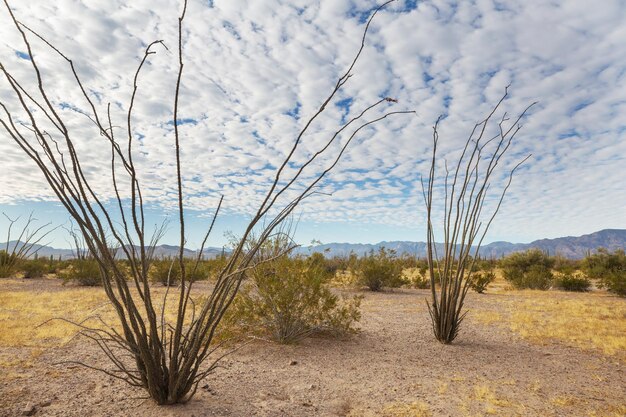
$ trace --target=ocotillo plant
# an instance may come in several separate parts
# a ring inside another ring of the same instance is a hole
[[[326,98],[302,127],[275,173],[273,180],[222,271],[218,274],[214,287],[201,304],[196,305],[191,295],[192,286],[183,257],[186,239],[180,131],[181,83],[184,65],[183,52],[183,25],[187,9],[187,0],[178,19],[177,65],[178,69],[172,111],[173,140],[175,155],[177,194],[177,215],[180,229],[178,261],[180,283],[176,289],[167,289],[160,309],[152,294],[148,274],[155,248],[164,231],[163,227],[157,227],[154,233],[146,232],[146,220],[144,216],[144,197],[133,155],[133,144],[137,136],[132,121],[142,70],[150,58],[165,42],[156,40],[147,46],[133,78],[133,88],[121,134],[119,124],[114,124],[110,103],[103,113],[83,82],[73,61],[44,37],[18,20],[6,0],[6,8],[29,56],[22,64],[30,65],[36,82],[26,86],[0,61],[0,69],[13,96],[14,103],[0,103],[3,112],[0,123],[6,133],[38,167],[51,189],[70,215],[84,237],[88,250],[100,266],[104,290],[116,312],[121,330],[93,328],[80,324],[82,334],[97,343],[109,360],[111,367],[104,369],[80,362],[76,362],[102,371],[131,385],[144,388],[158,404],[171,404],[186,401],[193,396],[200,382],[212,372],[221,356],[215,337],[220,322],[235,297],[247,270],[253,266],[260,247],[301,201],[315,193],[316,186],[335,166],[357,134],[367,127],[394,115],[411,112],[384,110],[397,101],[384,96],[348,120],[342,120],[326,142],[303,161],[294,157],[311,127],[325,111],[352,76],[356,64],[364,48],[366,35],[373,17],[386,3],[374,11],[365,26],[359,49],[345,73],[340,76]],[[86,104],[81,113],[89,119],[93,137],[98,138],[111,150],[110,178],[114,192],[112,205],[105,204],[109,196],[98,193],[89,179],[75,145],[80,139],[68,125],[66,118],[48,92],[49,85],[32,46],[32,38],[40,41],[68,65],[74,85]],[[176,291],[176,318],[168,323],[164,313],[166,297]],[[327,165],[313,174],[302,175],[306,168],[312,169],[323,154],[328,158]],[[113,246],[128,260],[129,272],[122,270],[112,251]],[[198,252],[196,267],[213,226],[212,222]],[[253,231],[256,238],[253,245],[246,245]],[[214,222],[221,206],[221,199],[212,217]]]
[[[511,146],[521,127],[519,123],[533,104],[527,107],[511,124],[505,113],[498,123],[498,134],[489,138],[484,137],[488,126],[508,94],[508,86],[503,96],[485,119],[475,125],[465,144],[461,155],[450,171],[445,162],[444,199],[444,210],[442,222],[443,236],[443,253],[437,253],[433,220],[433,203],[438,161],[437,148],[439,137],[438,129],[440,117],[433,127],[433,149],[430,169],[427,182],[422,181],[422,190],[427,212],[427,256],[432,298],[428,304],[434,334],[437,340],[445,344],[451,343],[458,335],[460,326],[467,312],[463,310],[466,295],[470,287],[475,260],[481,245],[500,207],[517,169],[530,155],[525,158],[510,170],[508,180],[500,193],[495,207],[490,215],[485,216],[483,210],[493,175],[500,162]],[[437,292],[436,283],[441,288]]]
[[[13,219],[4,213],[2,214],[8,221],[6,243],[2,249],[0,246],[0,277],[9,277],[14,273],[18,263],[32,255],[36,255],[40,248],[39,244],[55,229],[48,228],[52,223],[48,223],[35,228],[31,228],[36,220],[31,213],[19,232],[15,241],[11,241],[13,227],[20,221],[20,217]]]

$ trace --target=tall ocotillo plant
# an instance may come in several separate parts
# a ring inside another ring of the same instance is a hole
[[[173,140],[175,147],[178,216],[180,235],[178,259],[181,285],[177,288],[176,319],[167,323],[164,309],[170,289],[166,291],[160,307],[153,301],[148,275],[156,244],[164,231],[160,226],[151,235],[145,232],[144,197],[133,158],[133,143],[136,136],[131,122],[142,68],[163,42],[156,41],[149,44],[134,75],[132,95],[128,104],[124,132],[117,136],[118,126],[113,124],[110,103],[103,114],[97,107],[81,79],[72,60],[39,34],[17,20],[8,3],[3,1],[24,44],[37,82],[35,86],[23,86],[0,61],[0,68],[14,96],[21,117],[16,117],[6,103],[0,103],[3,113],[0,124],[9,137],[36,163],[50,187],[76,223],[86,242],[87,248],[100,265],[104,289],[117,314],[122,332],[107,327],[103,330],[81,325],[81,334],[96,342],[110,361],[110,369],[97,368],[79,361],[75,362],[104,372],[133,386],[142,387],[159,405],[184,402],[193,396],[199,383],[213,371],[219,359],[215,337],[220,321],[231,304],[248,269],[253,267],[259,248],[302,200],[315,193],[315,188],[337,163],[357,134],[365,128],[394,115],[412,112],[383,110],[396,100],[384,97],[366,107],[357,115],[342,123],[325,144],[302,162],[296,162],[294,156],[310,128],[349,80],[365,45],[366,35],[375,14],[389,2],[375,10],[365,26],[359,49],[347,70],[337,81],[329,94],[316,111],[304,124],[279,167],[266,194],[205,301],[197,306],[191,296],[192,287],[183,257],[186,238],[179,125],[180,93],[183,70],[183,24],[187,8],[186,0],[178,21],[178,69],[173,106]],[[97,134],[111,149],[111,180],[114,192],[113,207],[106,206],[107,197],[97,193],[88,179],[75,146],[75,135],[47,91],[46,79],[32,50],[32,38],[38,39],[67,62],[75,84],[87,106],[80,113],[89,119]],[[336,153],[328,156],[327,166],[312,176],[302,173],[323,155],[327,155],[336,148]],[[111,247],[116,247],[128,259],[130,279],[116,262]],[[197,266],[221,205],[220,201],[193,268]],[[130,194],[129,201],[123,200],[124,190]],[[254,244],[246,245],[254,231]],[[343,143],[331,146],[343,139]]]
[[[437,340],[445,344],[451,343],[458,335],[460,326],[467,312],[463,310],[466,295],[470,287],[475,261],[482,243],[500,207],[517,168],[528,159],[529,155],[511,169],[506,182],[499,195],[496,206],[490,214],[485,215],[483,210],[493,176],[502,158],[510,148],[521,127],[519,123],[534,103],[527,107],[512,123],[505,113],[497,124],[498,132],[494,137],[485,137],[488,126],[508,94],[508,86],[503,96],[483,121],[477,123],[466,141],[461,155],[451,171],[445,162],[444,199],[443,228],[443,253],[438,253],[433,223],[433,202],[438,162],[437,147],[439,139],[438,129],[440,117],[433,127],[433,149],[430,169],[427,184],[422,180],[422,190],[427,212],[427,256],[431,287],[431,301],[427,303],[432,322],[433,331]],[[438,283],[440,290],[435,289]]]

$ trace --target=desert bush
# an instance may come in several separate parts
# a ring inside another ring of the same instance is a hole
[[[607,290],[621,296],[626,296],[626,253],[622,250],[617,250],[612,253],[601,247],[595,254],[590,254],[582,261],[582,269],[588,277],[598,279],[601,286],[607,288]]]
[[[567,273],[556,279],[556,286],[566,291],[582,292],[589,291],[591,286],[591,282],[588,278],[581,274]]]
[[[300,258],[290,259],[286,254],[269,262],[262,262],[251,270],[249,283],[240,292],[235,302],[230,321],[236,321],[237,325],[249,331],[256,331],[268,335],[271,339],[280,343],[294,343],[310,334],[323,332],[336,335],[354,332],[354,323],[360,319],[360,307],[361,297],[356,296],[349,299],[343,299],[332,293],[327,284],[332,276],[319,257]]]
[[[553,264],[552,269],[560,273],[565,274],[573,274],[576,270],[580,269],[580,261],[563,257],[563,256],[558,255],[553,258]]]
[[[497,265],[497,260],[493,259],[487,259],[479,257],[475,259],[471,258],[467,261],[471,263],[473,260],[472,271],[475,272],[485,271],[488,272],[493,272],[493,271]]]
[[[83,259],[75,259],[71,261],[67,267],[59,272],[59,276],[63,281],[63,285],[70,283],[74,283],[81,286],[98,286],[102,285],[101,271],[98,262],[92,258],[87,258]]]
[[[604,276],[600,282],[600,285],[605,288],[609,291],[614,293],[625,298],[626,294],[626,273],[625,269],[620,271],[612,271],[608,273]]]
[[[407,269],[418,268],[424,261],[419,259],[415,256],[407,253],[403,253],[403,254],[394,258],[394,262],[398,264],[401,269]]]
[[[470,284],[471,289],[480,294],[484,293],[487,288],[489,284],[495,280],[495,275],[493,271],[485,271],[483,272],[478,272],[473,274],[470,280]]]
[[[49,269],[48,262],[44,259],[28,259],[30,260],[25,260],[20,263],[20,268],[24,274],[23,278],[38,278],[42,277],[47,273]]]
[[[505,279],[510,282],[516,289],[534,289],[545,290],[549,289],[552,283],[553,277],[551,269],[554,263],[554,259],[538,249],[531,249],[524,252],[516,252],[502,259],[500,263],[503,273]]]
[[[513,284],[518,288],[522,288],[544,290],[548,290],[552,285],[554,275],[550,269],[542,265],[532,265],[523,275],[522,279]]]
[[[325,258],[325,268],[328,273],[334,275],[338,272],[348,270],[349,268],[349,257],[340,257],[336,256],[331,258]]]
[[[228,261],[228,257],[224,254],[223,254],[216,257],[202,261],[203,266],[208,279],[212,280],[217,278],[220,273],[226,266]]]
[[[413,267],[413,268],[404,269],[402,277],[405,283],[409,286],[415,288],[422,289],[426,289],[430,288],[430,280],[427,276],[427,267]]]
[[[13,254],[9,253],[4,250],[0,250],[0,277],[3,278],[9,277],[14,274],[17,261],[17,257]]]
[[[395,251],[388,251],[383,247],[377,252],[372,252],[360,259],[357,263],[355,273],[360,284],[365,286],[372,291],[381,291],[384,287],[392,288],[401,286],[405,282],[402,278],[402,269],[400,264],[395,261]]]
[[[69,264],[69,262],[55,259],[52,255],[50,258],[46,259],[45,263],[46,273],[49,274],[56,274],[62,269],[66,268]]]
[[[180,263],[175,259],[160,259],[152,262],[150,267],[149,274],[151,281],[155,283],[160,283],[165,286],[175,286],[180,278]]]
[[[196,262],[190,259],[185,261],[185,266],[187,278],[190,282],[194,282],[199,281],[208,280],[211,272],[209,268],[209,263],[206,261],[202,261]]]

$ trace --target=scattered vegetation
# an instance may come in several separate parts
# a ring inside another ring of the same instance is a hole
[[[557,278],[555,282],[557,287],[562,289],[566,291],[581,292],[585,292],[589,290],[592,284],[590,280],[587,277],[580,273],[567,273]]]
[[[496,277],[494,271],[486,271],[482,272],[477,272],[473,274],[470,280],[470,287],[476,292],[480,294],[484,293],[488,286],[494,281]]]
[[[63,280],[64,284],[71,283],[81,286],[98,286],[102,285],[102,277],[100,267],[97,261],[92,258],[86,258],[82,259],[75,259],[70,262],[66,268],[59,272],[59,277]]]
[[[25,278],[40,278],[44,276],[48,271],[49,267],[46,260],[40,259],[34,259],[30,260],[21,261],[19,269],[21,269],[24,275],[22,276]]]
[[[405,283],[402,277],[402,269],[400,264],[396,261],[396,253],[392,250],[387,250],[383,247],[377,252],[372,252],[360,259],[356,264],[356,269],[354,272],[357,277],[359,283],[372,291],[380,291],[386,288],[395,288],[400,286]]]
[[[582,267],[585,272],[590,278],[594,278],[599,280],[601,286],[606,287],[608,291],[612,292],[621,296],[626,296],[626,253],[622,250],[617,250],[612,253],[602,248],[594,254],[590,254],[582,261]]]
[[[516,252],[502,259],[500,263],[503,272],[504,278],[512,284],[517,289],[531,289],[546,290],[550,288],[554,277],[551,270],[555,260],[539,249],[531,249],[524,252]]]
[[[230,319],[245,329],[260,332],[280,343],[295,343],[309,335],[322,332],[327,334],[340,335],[355,332],[354,325],[360,318],[360,307],[361,297],[355,296],[350,299],[343,299],[336,295],[329,289],[328,284],[332,276],[325,266],[324,257],[318,253],[306,258],[301,257],[291,258],[285,253],[286,246],[274,242],[267,242],[272,247],[271,251],[264,252],[265,260],[261,260],[250,272],[248,285],[240,292],[234,304]]]
[[[433,414],[430,411],[430,409],[426,403],[422,401],[415,401],[408,403],[402,403],[400,402],[387,404],[382,411],[382,417],[429,417]]]
[[[161,259],[159,260],[154,260],[150,267],[149,275],[152,282],[159,283],[165,286],[176,286],[180,278],[180,265],[177,259]]]
[[[419,289],[426,289],[430,288],[430,279],[428,278],[427,271],[428,271],[426,265],[421,267],[416,267],[403,270],[403,279],[406,284],[411,287]]]

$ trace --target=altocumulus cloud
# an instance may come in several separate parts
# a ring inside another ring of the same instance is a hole
[[[351,116],[382,96],[398,98],[398,108],[415,110],[418,116],[401,116],[362,133],[316,195],[302,206],[304,220],[420,227],[424,216],[419,181],[427,166],[432,124],[441,113],[441,155],[453,160],[475,122],[485,116],[509,83],[513,86],[503,108],[513,116],[534,101],[540,101],[526,119],[504,169],[529,153],[534,157],[521,168],[490,236],[518,240],[589,232],[606,227],[623,227],[626,202],[624,171],[626,151],[626,3],[620,0],[551,2],[541,1],[433,1],[394,3],[374,21],[363,56],[346,88],[305,138],[300,162]],[[301,126],[322,102],[359,47],[364,17],[377,4],[372,1],[190,1],[185,38],[185,69],[181,111],[185,189],[190,208],[211,211],[223,193],[227,212],[246,215],[255,207]],[[114,118],[121,125],[132,86],[132,76],[148,42],[161,38],[174,52],[179,1],[159,0],[30,1],[13,3],[16,15],[46,37],[75,61],[81,76],[102,112],[110,101]],[[171,104],[176,73],[176,55],[158,46],[140,80],[140,92],[134,120],[135,157],[148,201],[169,210],[175,202]],[[107,179],[109,149],[87,119],[72,109],[86,107],[65,63],[37,41],[34,53],[44,67],[53,98],[70,121],[88,174],[101,193],[112,192]],[[0,203],[54,199],[36,168],[3,132],[0,136]],[[0,13],[0,53],[3,61],[26,85],[33,80],[20,40],[5,11]],[[0,98],[11,106],[15,104],[5,82],[0,83]],[[323,160],[308,171],[308,177],[331,161]]]

